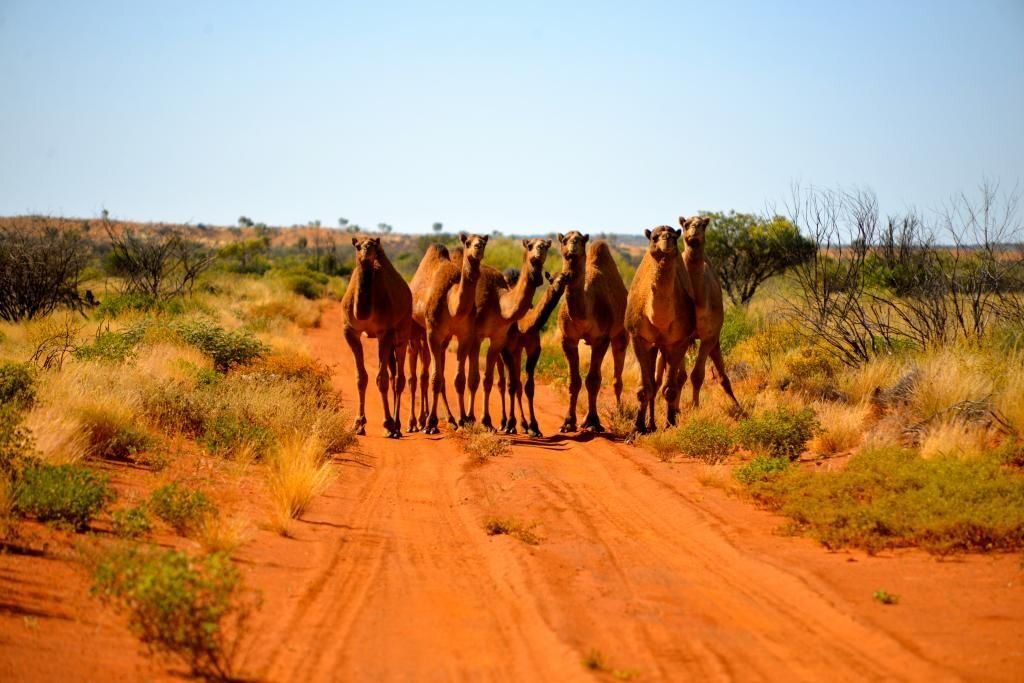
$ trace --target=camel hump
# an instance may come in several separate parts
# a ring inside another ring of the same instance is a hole
[[[464,251],[462,247],[458,247],[449,252],[449,258],[452,263],[461,268],[462,266],[463,255]]]
[[[601,269],[608,268],[617,268],[611,252],[611,248],[606,240],[600,240],[593,243],[588,254],[588,263]]]
[[[429,259],[433,260],[437,259],[450,260],[450,255],[448,249],[443,245],[439,243],[432,243],[427,249],[424,256],[424,260]]]

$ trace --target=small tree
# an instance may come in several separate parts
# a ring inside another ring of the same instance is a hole
[[[442,232],[443,228],[443,224],[440,222],[434,222],[432,226],[432,229],[434,233],[438,233]]]
[[[83,303],[78,291],[82,271],[88,259],[88,246],[80,232],[60,229],[40,219],[32,219],[26,223],[0,226],[0,318],[11,321],[48,314],[63,303],[80,309]]]
[[[391,225],[383,222],[378,223],[377,227],[380,232],[384,234],[390,234],[394,228]]]
[[[252,227],[255,223],[248,217],[243,215],[239,217],[237,222],[239,227]]]
[[[198,276],[210,266],[214,257],[213,252],[199,244],[185,239],[176,230],[164,230],[161,225],[150,235],[142,237],[127,229],[117,233],[108,221],[104,223],[112,248],[106,257],[106,265],[109,272],[124,278],[123,290],[127,293],[138,293],[157,299],[163,299],[190,292]]]
[[[337,223],[338,221],[339,228],[343,229],[349,224],[349,220],[345,218],[341,217],[339,217]]]
[[[802,235],[792,222],[779,216],[766,219],[754,215],[729,212],[728,214],[707,213],[713,220],[707,235],[706,252],[718,275],[724,289],[734,304],[746,304],[767,279],[811,258],[814,252],[814,243]]]

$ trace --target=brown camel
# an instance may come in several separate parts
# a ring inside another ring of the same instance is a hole
[[[412,297],[409,287],[388,259],[381,246],[379,237],[353,238],[352,243],[356,251],[356,264],[342,300],[342,317],[345,338],[351,349],[356,362],[359,399],[359,411],[354,425],[358,434],[365,435],[365,391],[368,381],[364,360],[361,334],[378,339],[379,367],[376,382],[381,395],[385,419],[383,425],[387,436],[397,438],[401,436],[400,418],[400,399],[405,386],[404,364],[407,345],[409,341],[412,309]],[[393,390],[395,414],[393,419],[389,407],[388,388]],[[393,384],[389,378],[391,372],[395,375]]]
[[[477,285],[474,324],[474,336],[469,356],[469,412],[466,419],[473,422],[476,391],[479,385],[479,351],[484,339],[489,340],[483,383],[483,414],[481,424],[488,429],[493,429],[489,406],[489,399],[494,378],[495,366],[501,363],[501,356],[506,344],[511,328],[530,311],[535,291],[543,282],[543,267],[552,241],[544,239],[523,239],[522,243],[524,250],[522,266],[514,285],[497,269],[483,265]],[[499,387],[503,419],[505,415],[504,382],[500,382]],[[508,433],[515,433],[515,425],[503,420],[502,428]]]
[[[697,216],[689,218],[680,217],[679,222],[682,227],[685,246],[682,258],[690,285],[696,320],[695,336],[700,342],[697,357],[690,375],[693,395],[693,407],[699,407],[699,396],[704,377],[706,360],[710,357],[724,390],[738,408],[742,409],[732,390],[731,382],[726,373],[720,343],[720,336],[724,318],[722,288],[712,267],[705,257],[706,230],[711,218],[706,216]],[[676,380],[681,389],[685,374]]]
[[[458,394],[461,420],[465,421],[466,415],[463,397],[466,380],[464,369],[474,337],[474,308],[477,282],[480,276],[480,267],[487,241],[487,236],[461,234],[460,239],[464,247],[464,255],[456,260],[443,245],[432,245],[427,251],[413,280],[413,319],[423,330],[432,366],[430,372],[432,399],[424,431],[429,434],[439,433],[437,411],[439,398],[443,397],[451,425],[457,426],[447,401],[444,384],[445,355],[451,339],[455,337],[458,341],[458,372],[455,379],[455,387]]]
[[[632,339],[635,353],[640,367],[642,382],[637,394],[639,406],[636,422],[636,432],[643,433],[654,430],[654,406],[657,390],[655,379],[656,362],[659,352],[665,356],[671,380],[666,383],[664,394],[668,409],[668,424],[674,426],[678,412],[679,396],[679,376],[682,371],[684,355],[692,340],[695,325],[693,305],[689,290],[689,283],[679,251],[678,240],[683,231],[660,225],[653,230],[644,230],[650,244],[636,272],[629,291],[626,318],[626,327]]]
[[[595,242],[588,251],[586,247],[589,237],[575,230],[564,235],[558,234],[563,260],[563,271],[570,275],[562,306],[559,312],[558,323],[569,371],[569,403],[567,415],[561,429],[562,433],[577,431],[576,412],[577,397],[582,386],[578,347],[580,340],[592,347],[591,361],[586,380],[588,396],[588,412],[582,426],[584,431],[603,432],[597,408],[597,400],[601,385],[601,364],[610,346],[614,363],[614,390],[617,403],[621,402],[622,372],[628,339],[624,326],[627,292],[606,241]]]
[[[506,418],[503,401],[502,418],[503,430],[515,433],[515,406],[518,401],[522,429],[533,437],[542,437],[534,409],[535,381],[535,370],[541,354],[541,332],[557,306],[571,276],[563,271],[553,278],[545,272],[549,286],[538,303],[510,330],[503,355],[503,359],[510,378],[509,389],[510,414]],[[526,356],[526,384],[519,383],[522,354],[525,350]],[[522,401],[524,389],[527,397],[529,408],[529,422]],[[499,390],[502,390],[503,378],[499,364]]]

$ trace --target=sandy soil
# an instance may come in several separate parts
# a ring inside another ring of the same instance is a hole
[[[262,529],[237,554],[247,580],[265,599],[243,644],[241,674],[255,680],[501,680],[737,680],[741,681],[946,680],[1009,681],[1024,680],[1024,576],[1018,555],[973,556],[942,560],[914,550],[871,557],[858,552],[830,553],[808,539],[780,536],[779,519],[700,481],[708,473],[701,465],[662,463],[643,450],[601,438],[513,439],[512,455],[473,466],[451,438],[410,435],[398,442],[381,437],[379,399],[368,390],[368,433],[355,453],[337,460],[338,479],[287,539]],[[87,598],[88,578],[53,550],[45,554],[0,556],[0,680],[133,680],[174,677],[181,672],[143,657],[123,621]],[[341,338],[337,309],[328,309],[323,328],[309,332],[308,345],[334,369],[338,387],[354,400],[354,367]],[[512,518],[532,528],[542,541],[532,546],[510,536],[488,536],[482,527],[488,517]],[[542,431],[555,435],[565,407],[555,391],[542,386],[537,399]],[[878,588],[901,596],[898,606],[883,606],[871,598]],[[582,662],[596,652],[606,670],[591,673]],[[376,363],[375,342],[366,341],[369,362]],[[239,484],[258,499],[253,482]]]

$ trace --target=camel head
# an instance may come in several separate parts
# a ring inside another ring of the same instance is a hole
[[[682,227],[684,240],[686,244],[693,248],[702,247],[705,242],[707,227],[710,221],[710,217],[706,216],[696,216],[691,218],[680,217],[679,222]]]
[[[649,252],[654,258],[659,259],[670,256],[674,256],[679,253],[678,241],[683,231],[674,229],[671,226],[664,225],[656,227],[654,230],[645,230],[645,235],[650,241],[649,248]]]
[[[570,263],[575,263],[580,261],[585,257],[586,251],[586,245],[589,239],[589,235],[582,234],[578,231],[571,231],[564,235],[560,233],[558,235],[563,261],[567,268]]]
[[[481,236],[482,235],[460,233],[460,240],[464,248],[463,260],[470,266],[475,267],[479,265],[483,258],[488,239],[487,235]]]
[[[357,264],[363,267],[373,268],[377,262],[379,256],[383,253],[380,246],[380,237],[352,237],[352,243],[355,248]]]
[[[545,272],[544,275],[553,291],[557,293],[563,291],[571,279],[571,275],[568,273],[563,271],[552,277],[550,273]]]
[[[547,257],[548,251],[552,244],[551,240],[543,239],[523,239],[522,243],[525,250],[524,259],[534,277],[534,281],[539,283],[543,267]]]

